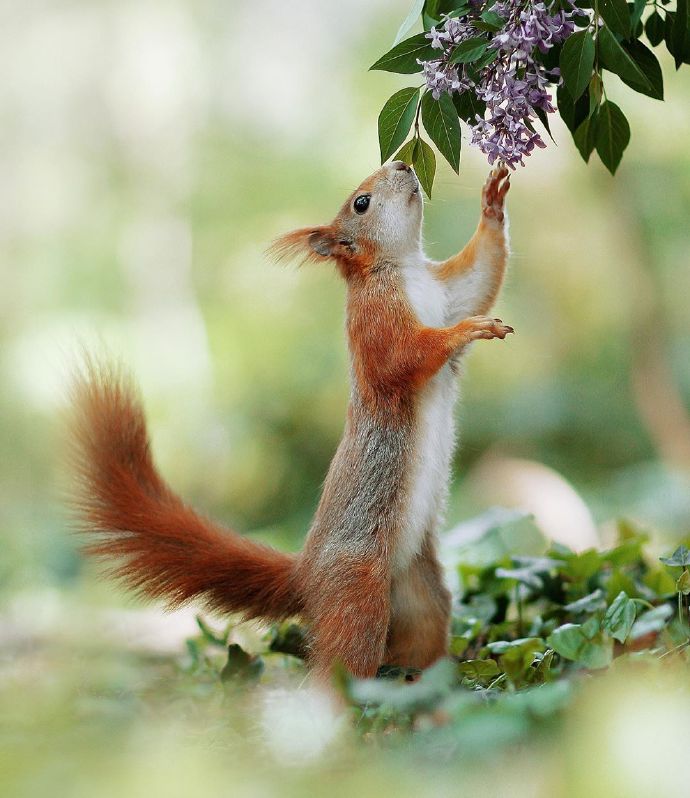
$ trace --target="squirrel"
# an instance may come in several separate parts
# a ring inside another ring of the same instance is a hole
[[[113,573],[139,594],[177,606],[196,599],[210,610],[273,621],[297,616],[308,628],[308,664],[316,679],[328,680],[337,661],[358,678],[374,677],[383,664],[422,669],[447,654],[451,603],[436,551],[437,531],[444,509],[455,442],[453,411],[458,360],[469,344],[478,339],[503,338],[514,329],[487,315],[502,285],[508,253],[504,200],[510,184],[506,167],[494,168],[483,189],[480,222],[468,245],[444,262],[433,262],[423,254],[421,239],[423,203],[415,170],[400,160],[382,166],[355,190],[329,225],[294,230],[275,241],[270,251],[275,257],[298,256],[314,261],[333,261],[347,284],[346,326],[351,362],[351,394],[343,437],[333,458],[304,548],[297,554],[284,553],[233,532],[196,513],[167,486],[154,466],[141,400],[130,379],[120,371],[88,359],[73,385],[73,450],[78,486],[74,503],[82,530],[89,535],[86,552],[116,562]]]

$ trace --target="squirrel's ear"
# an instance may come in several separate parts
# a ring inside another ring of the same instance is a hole
[[[301,256],[303,260],[322,260],[333,256],[338,242],[333,229],[330,225],[319,227],[303,228],[287,233],[274,241],[268,250],[268,254],[277,260]]]

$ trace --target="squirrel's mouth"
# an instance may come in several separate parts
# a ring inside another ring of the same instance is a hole
[[[410,198],[410,202],[416,198],[419,194],[420,189],[420,185],[419,181],[415,176],[415,183],[411,191]]]

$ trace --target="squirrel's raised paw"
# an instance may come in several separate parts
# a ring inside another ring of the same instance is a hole
[[[505,197],[510,187],[510,174],[508,169],[504,165],[500,165],[492,170],[484,186],[482,193],[482,214],[486,217],[497,221],[502,222],[504,218],[504,205]]]
[[[496,338],[503,339],[510,333],[514,333],[514,328],[503,323],[501,319],[495,319],[483,316],[476,316],[465,319],[463,323],[468,328],[466,333],[468,342],[481,339],[491,339]]]

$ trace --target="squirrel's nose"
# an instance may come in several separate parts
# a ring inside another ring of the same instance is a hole
[[[403,161],[397,160],[391,162],[391,167],[396,170],[411,172],[411,167]]]

